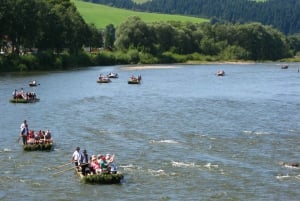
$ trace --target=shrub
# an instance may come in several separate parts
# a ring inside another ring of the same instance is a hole
[[[114,54],[108,51],[105,51],[98,53],[95,59],[96,64],[99,65],[112,65],[116,64],[116,60]]]
[[[27,54],[20,56],[20,62],[21,64],[25,64],[26,65],[28,69],[25,70],[37,70],[39,67],[39,62],[36,56],[31,54]]]
[[[149,53],[140,53],[139,55],[140,61],[138,61],[142,64],[154,64],[159,63],[159,59],[155,57]]]

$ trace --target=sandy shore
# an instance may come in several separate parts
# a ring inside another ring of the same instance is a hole
[[[160,69],[175,68],[179,68],[183,66],[178,66],[181,64],[175,64],[173,65],[144,65],[126,66],[120,68],[123,70],[135,70],[152,69]],[[235,62],[211,62],[193,63],[185,63],[181,65],[201,65],[214,64],[218,65],[225,64],[230,64],[234,65],[241,64],[253,64],[256,62],[244,62],[239,61]]]
[[[169,65],[139,65],[137,66],[131,66],[121,67],[122,70],[136,70],[151,69],[161,69],[174,68],[178,68],[180,67],[173,65],[175,66],[171,65],[173,66]]]

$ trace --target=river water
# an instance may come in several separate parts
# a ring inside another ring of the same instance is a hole
[[[1,131],[0,151],[1,155],[0,200],[163,200],[284,200],[295,201],[300,199],[300,169],[283,166],[283,162],[299,162],[300,144],[300,73],[297,72],[300,63],[290,63],[288,69],[282,70],[278,62],[265,64],[219,64],[155,66],[155,68],[137,69],[124,66],[93,67],[65,72],[36,73],[27,75],[10,73],[0,75],[0,91]],[[83,184],[73,172],[71,163],[62,167],[56,168],[69,162],[76,145],[87,150],[88,154],[114,153],[119,170],[126,176],[121,185],[95,185]],[[55,142],[55,149],[50,152],[23,152],[21,144],[16,142],[20,125],[24,119],[28,120],[29,128],[35,130],[51,129]],[[41,102],[29,104],[14,104],[9,102],[13,90],[22,88],[26,90],[34,90]],[[95,83],[99,74],[107,74],[116,71],[120,77],[107,84]],[[128,85],[127,80],[132,74],[137,75],[141,74],[143,79],[141,85]],[[28,82],[35,79],[40,84],[38,87],[29,89]],[[215,76],[215,72],[220,69],[224,70],[226,75],[222,77]]]

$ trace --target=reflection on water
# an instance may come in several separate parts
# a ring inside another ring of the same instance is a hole
[[[0,200],[43,200],[47,199],[60,200],[149,200],[298,200],[300,196],[299,189],[300,169],[284,167],[284,162],[299,162],[300,107],[299,100],[300,75],[297,71],[297,63],[289,65],[289,69],[282,71],[279,64],[271,64],[231,65],[191,65],[185,66],[177,65],[171,68],[124,69],[120,67],[99,67],[67,72],[50,72],[25,76],[10,74],[0,75],[0,102],[2,131],[0,145],[1,160],[0,193]],[[87,149],[89,154],[114,153],[120,170],[125,174],[125,181],[120,185],[99,186],[82,184],[72,170],[63,171],[72,167],[71,163],[60,168],[55,167],[68,163],[76,146]],[[23,152],[21,145],[17,141],[20,123],[26,118],[31,129],[51,129],[55,142],[55,149],[51,152]],[[8,102],[13,90],[23,87],[32,79],[39,81],[40,85],[34,89],[41,99],[37,104],[13,104]],[[100,84],[95,81],[100,73],[106,74],[110,72],[117,72],[120,77],[107,84]],[[133,74],[140,74],[144,77],[142,85],[127,85],[127,79]],[[215,71],[222,69],[227,73],[222,77],[215,76]],[[64,173],[56,175],[60,170]]]

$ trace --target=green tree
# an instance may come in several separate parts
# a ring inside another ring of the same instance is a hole
[[[1,15],[0,19],[1,27],[3,22],[3,28],[0,32],[3,35],[7,35],[12,43],[12,52],[18,54],[19,54],[21,46],[33,46],[35,41],[36,36],[36,32],[38,32],[38,8],[36,0],[11,0],[13,1],[2,0],[0,6],[0,11]]]
[[[296,34],[294,35],[288,36],[287,41],[288,39],[288,43],[293,55],[297,55],[295,54],[300,53],[300,34]]]
[[[126,50],[132,47],[140,51],[148,52],[152,52],[153,50],[153,38],[149,28],[147,24],[140,19],[140,18],[136,16],[131,16],[133,17],[130,17],[116,29],[116,36],[115,47],[118,49],[122,50]]]
[[[99,48],[103,46],[103,35],[102,31],[97,29],[94,24],[90,24],[92,25],[89,25],[89,27],[88,31],[87,36],[89,36],[91,37],[87,37],[88,43],[89,48],[90,46],[90,51],[91,53],[92,49]]]
[[[105,49],[109,49],[112,50],[114,46],[115,38],[116,30],[113,24],[110,24],[106,26],[104,33],[104,47]]]
[[[249,24],[241,25],[237,26],[237,30],[235,36],[235,45],[239,46],[243,48],[250,53],[250,60],[274,60],[282,58],[288,55],[288,51],[287,44],[284,38],[283,34],[274,29],[270,27],[264,26],[258,23],[253,23]]]
[[[170,24],[168,23],[156,22],[150,25],[151,32],[153,33],[154,44],[155,43],[156,54],[158,54],[162,53],[166,51],[169,51],[174,44],[175,40],[174,36],[175,28]]]

